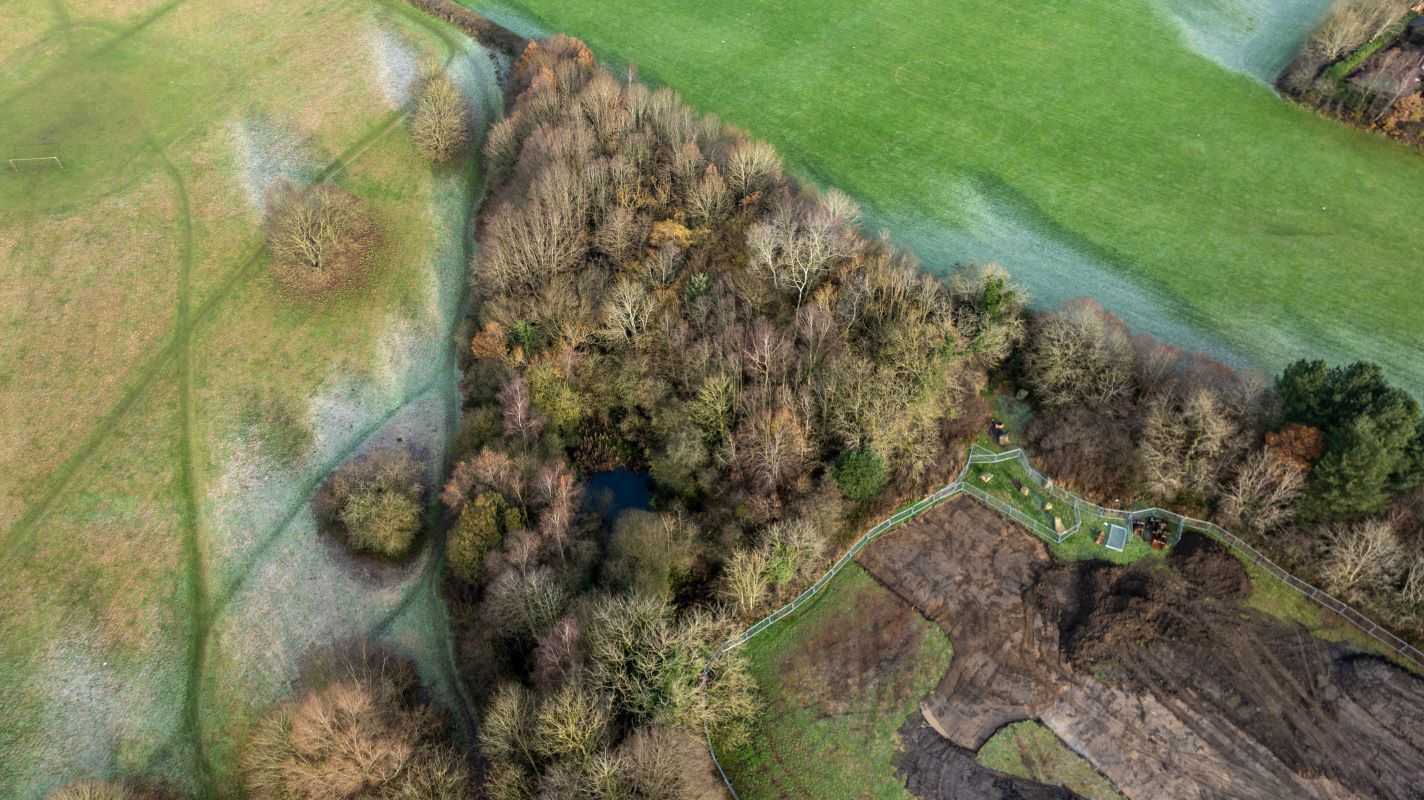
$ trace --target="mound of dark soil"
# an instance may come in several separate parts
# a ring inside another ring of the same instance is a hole
[[[1153,559],[1125,568],[1099,563],[1055,563],[1037,540],[988,510],[962,498],[921,517],[867,549],[860,560],[873,575],[940,625],[951,637],[956,657],[934,693],[921,704],[928,721],[957,751],[921,746],[908,739],[904,770],[911,785],[925,787],[924,797],[1001,797],[992,791],[957,793],[932,787],[957,785],[964,754],[974,752],[1005,723],[1037,718],[1130,797],[1214,800],[1218,798],[1424,798],[1424,682],[1389,663],[1316,639],[1300,625],[1288,626],[1240,604],[1250,588],[1241,564],[1212,541],[1188,539],[1165,563]]]
[[[1241,600],[1250,596],[1252,588],[1250,578],[1243,564],[1220,543],[1199,533],[1187,532],[1167,559],[1167,563],[1203,594],[1221,600]]]

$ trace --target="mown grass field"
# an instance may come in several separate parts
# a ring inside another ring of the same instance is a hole
[[[438,466],[458,404],[451,341],[465,281],[466,226],[477,178],[473,164],[436,174],[417,157],[402,120],[410,77],[422,56],[449,62],[487,122],[499,102],[484,52],[394,0],[138,0],[91,4],[21,0],[4,4],[0,41],[0,151],[43,143],[63,157],[64,169],[0,173],[0,326],[8,345],[0,354],[0,559],[0,797],[34,798],[77,777],[152,774],[198,796],[231,796],[237,746],[253,717],[286,692],[310,652],[357,636],[386,641],[418,659],[436,694],[452,706],[456,699],[432,550],[372,580],[317,535],[308,505],[313,490],[334,465],[373,442],[404,438]],[[280,175],[300,181],[330,178],[365,200],[385,234],[377,272],[367,286],[339,300],[313,303],[283,297],[267,273],[260,226],[263,188]]]
[[[732,753],[721,747],[718,752],[739,795],[748,800],[800,797],[899,799],[910,797],[896,778],[892,760],[899,747],[898,730],[947,669],[952,653],[947,637],[853,563],[843,570],[817,599],[745,645],[768,705],[757,724],[752,745]]]
[[[635,62],[641,76],[672,86],[693,103],[776,144],[797,174],[848,192],[938,272],[966,260],[1000,260],[1049,305],[1073,296],[1092,295],[1137,327],[1183,345],[1206,347],[1274,370],[1293,357],[1368,358],[1385,364],[1395,380],[1424,396],[1424,328],[1417,315],[1424,289],[1412,276],[1424,236],[1416,211],[1424,199],[1424,158],[1412,150],[1341,126],[1284,103],[1261,80],[1281,65],[1327,0],[1184,0],[1062,0],[1030,4],[991,0],[845,2],[837,0],[622,0],[466,0],[471,5],[543,30],[577,35],[613,64]]]

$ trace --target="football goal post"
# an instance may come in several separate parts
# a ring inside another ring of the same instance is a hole
[[[52,168],[63,169],[63,164],[59,156],[55,155],[37,156],[13,157],[8,159],[9,169],[17,174],[23,170]]]

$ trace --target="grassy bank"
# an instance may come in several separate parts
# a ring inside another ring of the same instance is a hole
[[[1023,721],[1003,727],[980,748],[976,760],[984,767],[1047,784],[1064,787],[1089,800],[1122,800],[1122,795],[1084,759],[1065,745],[1046,727],[1036,721]]]
[[[928,6],[918,0],[891,0],[873,5],[805,0],[671,4],[646,0],[526,0],[505,4],[470,1],[470,5],[584,38],[603,59],[636,63],[641,75],[675,87],[692,102],[774,143],[804,177],[840,187],[869,205],[874,217],[941,271],[962,260],[997,258],[1031,285],[1041,302],[1091,294],[1141,328],[1182,344],[1216,346],[1272,368],[1299,356],[1380,360],[1397,381],[1424,395],[1424,334],[1414,310],[1422,297],[1403,254],[1424,248],[1413,210],[1424,197],[1424,160],[1409,149],[1338,125],[1281,101],[1260,81],[1229,71],[1197,51],[1244,36],[1278,36],[1258,19],[1219,13],[1219,3],[1197,0],[1169,11],[1146,0],[1089,0],[1053,8],[978,0]],[[1278,35],[1298,35],[1320,4],[1304,4]],[[1178,17],[1211,20],[1207,29],[1184,28]]]
[[[895,776],[892,759],[899,746],[897,729],[917,710],[917,704],[943,674],[951,657],[949,638],[871,578],[860,566],[853,564],[844,569],[817,599],[745,645],[768,706],[756,726],[752,745],[737,752],[720,752],[734,786],[745,800],[799,797],[909,798]]]

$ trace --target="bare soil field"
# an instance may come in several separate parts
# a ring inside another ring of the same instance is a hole
[[[961,498],[915,520],[865,551],[860,562],[873,576],[936,622],[949,635],[956,654],[950,669],[921,707],[927,728],[916,720],[905,723],[899,767],[910,788],[927,798],[1071,796],[1008,780],[973,765],[973,753],[1007,723],[1036,718],[1130,798],[1420,798],[1424,777],[1424,683],[1406,671],[1342,644],[1320,641],[1300,625],[1287,625],[1242,604],[1251,587],[1241,563],[1213,542],[1189,539],[1166,561],[1148,560],[1126,568],[1097,562],[1065,563],[1051,560],[1043,545],[991,511]]]

